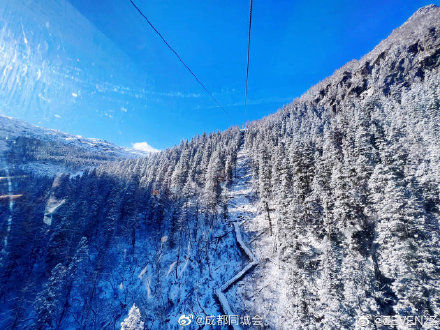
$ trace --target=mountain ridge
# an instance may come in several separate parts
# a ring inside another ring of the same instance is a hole
[[[68,145],[71,141],[76,142],[81,147],[85,147],[86,145],[93,146],[100,148],[99,152],[104,152],[106,147],[109,149],[114,149],[115,153],[119,152],[121,157],[127,157],[131,156],[146,155],[143,152],[129,148],[122,147],[102,139],[94,138],[85,138],[79,135],[76,135],[65,133],[59,130],[41,127],[36,125],[33,125],[21,120],[0,114],[0,122],[2,138],[4,139],[17,136],[17,135],[26,136],[44,136],[49,138],[52,137],[55,139],[64,139]],[[9,124],[5,122],[9,120]]]
[[[336,80],[340,83],[346,83],[347,79],[344,75],[346,72],[355,73],[364,70],[364,73],[371,74],[372,68],[368,66],[371,63],[375,64],[380,62],[385,53],[409,46],[417,44],[413,41],[420,41],[421,38],[426,39],[426,29],[428,28],[438,32],[440,27],[438,23],[440,14],[440,7],[432,4],[418,9],[404,24],[392,31],[392,33],[369,52],[363,56],[358,60],[355,59],[350,61],[337,70],[331,75],[313,86],[309,89],[301,96],[297,100],[311,101],[317,98],[319,93]],[[435,44],[431,44],[432,49],[438,48],[439,43],[438,38]],[[430,50],[427,46],[423,53],[429,53]],[[433,54],[439,59],[438,51]],[[418,23],[421,23],[416,30],[415,27]]]
[[[248,124],[244,130],[234,127],[222,132],[201,135],[150,157],[102,163],[77,176],[25,177],[0,169],[0,176],[12,177],[13,192],[25,192],[12,204],[0,204],[1,234],[8,239],[0,258],[0,327],[80,328],[119,328],[122,322],[135,328],[178,329],[181,318],[202,326],[199,322],[228,322],[222,316],[227,305],[248,324],[273,329],[375,329],[391,318],[404,322],[408,316],[424,316],[424,327],[436,328],[434,316],[440,312],[440,189],[440,127],[439,36],[440,12],[438,7],[429,6],[419,10],[400,28],[357,62],[351,62],[276,113]],[[399,323],[396,327],[404,330],[407,324]],[[255,259],[259,263],[247,272]],[[232,278],[234,284],[223,291]]]
[[[25,171],[29,171],[38,175],[56,176],[59,172],[63,173],[73,173],[93,167],[105,161],[115,161],[127,158],[145,157],[152,154],[133,149],[121,147],[103,140],[72,135],[56,130],[39,127],[11,117],[0,115],[0,157],[12,166],[16,165]],[[19,148],[28,150],[28,155],[23,155]],[[35,148],[31,153],[30,148]],[[64,150],[64,154],[59,151]]]

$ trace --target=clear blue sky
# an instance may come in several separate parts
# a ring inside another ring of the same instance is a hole
[[[17,116],[42,125],[85,136],[101,138],[126,146],[136,142],[146,141],[154,147],[164,149],[200,133],[221,130],[273,113],[284,104],[288,103],[351,59],[360,58],[405,21],[419,7],[432,3],[439,5],[439,1],[352,1],[292,1],[254,0],[248,103],[248,110],[245,115],[243,107],[249,2],[245,1],[215,0],[135,0],[138,5],[214,94],[228,112],[223,114],[131,6],[129,0],[70,0],[71,8],[64,6],[64,11],[75,9],[90,25],[61,30],[60,34],[71,33],[69,53],[76,52],[75,47],[90,47],[73,42],[72,38],[80,38],[92,28],[96,29],[88,43],[101,50],[98,57],[96,49],[78,50],[78,63],[85,63],[81,68],[81,92],[68,107],[58,103],[57,113],[47,105],[44,116],[36,117],[17,110]],[[114,74],[105,74],[104,63],[117,63]],[[106,84],[122,88],[95,88]],[[46,15],[58,15],[61,11],[57,9]],[[87,78],[94,82],[86,87]],[[24,27],[32,31],[32,23]],[[105,45],[100,45],[105,38]],[[97,36],[99,30],[103,35]]]

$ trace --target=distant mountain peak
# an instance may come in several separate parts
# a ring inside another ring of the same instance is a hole
[[[418,15],[425,15],[425,14],[430,12],[434,10],[439,10],[440,7],[434,4],[430,4],[420,8],[412,15],[412,17]]]
[[[371,51],[358,60],[352,60],[334,72],[335,73],[312,87],[294,103],[301,100],[327,107],[336,112],[347,99],[361,99],[375,90],[381,90],[383,95],[395,95],[397,102],[399,97],[393,92],[402,88],[408,88],[411,84],[423,81],[432,70],[440,65],[440,7],[432,4],[419,9],[402,25],[394,30],[387,38],[382,41]]]
[[[18,161],[22,169],[30,170],[34,173],[51,176],[55,175],[59,172],[75,172],[80,169],[88,168],[107,161],[124,160],[122,159],[142,157],[149,154],[144,151],[121,147],[104,140],[93,138],[85,138],[79,135],[71,135],[57,130],[44,128],[30,124],[24,121],[2,115],[0,115],[0,159],[4,158],[11,162]],[[23,157],[23,153],[20,148],[27,150],[32,154],[32,157],[26,156],[26,161]],[[59,155],[59,150],[62,150],[62,156]]]

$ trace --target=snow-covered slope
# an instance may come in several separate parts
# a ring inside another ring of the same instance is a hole
[[[60,172],[71,173],[93,166],[97,166],[103,162],[146,156],[148,154],[141,151],[117,146],[104,140],[94,139],[71,135],[55,130],[43,128],[29,124],[23,121],[0,115],[0,155],[5,161],[26,171],[30,171],[34,173],[46,175],[55,175]]]
[[[0,138],[2,141],[9,140],[19,137],[37,138],[48,142],[61,143],[72,148],[84,149],[110,156],[127,158],[145,155],[143,152],[129,148],[120,147],[107,141],[94,138],[87,138],[77,135],[72,135],[56,130],[44,128],[29,124],[23,121],[6,116],[0,115]]]
[[[56,177],[16,175],[15,168],[0,169],[0,188],[4,197],[0,202],[1,237],[5,243],[0,258],[0,328],[117,328],[131,324],[149,329],[179,329],[179,321],[189,323],[188,329],[217,327],[287,329],[376,329],[391,321],[397,329],[408,329],[416,318],[427,329],[439,328],[434,317],[440,313],[440,110],[440,7],[430,6],[421,9],[374,50],[359,61],[350,63],[275,114],[249,124],[244,131],[236,127],[223,132],[198,136],[175,147],[147,157],[100,163],[94,170]],[[56,142],[49,152],[35,152],[34,137],[15,138],[4,164],[23,164],[42,156],[54,163],[58,146],[65,153],[66,137],[54,132]],[[79,149],[93,148],[94,141],[79,139]],[[43,142],[38,151],[48,150]],[[223,317],[233,312],[238,318]],[[77,153],[70,156],[77,162]]]

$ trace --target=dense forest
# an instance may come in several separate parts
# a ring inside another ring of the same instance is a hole
[[[237,223],[241,224],[243,239],[259,261],[224,292],[231,309],[238,315],[260,315],[267,329],[380,328],[374,321],[376,317],[433,316],[440,313],[440,241],[439,221],[440,190],[440,7],[430,6],[420,9],[403,25],[360,60],[350,62],[295,101],[266,118],[221,132],[200,135],[173,148],[145,157],[122,157],[120,153],[100,154],[73,145],[57,154],[57,145],[42,142],[35,137],[13,137],[2,154],[0,214],[2,246],[0,266],[0,328],[121,328],[146,328],[151,329],[178,328],[177,320],[182,313],[207,316],[225,314],[225,305],[214,292],[249,263],[249,252],[238,243]],[[63,173],[42,172],[21,164],[31,158],[38,162],[61,164],[67,169]],[[425,323],[426,328],[437,326]]]

